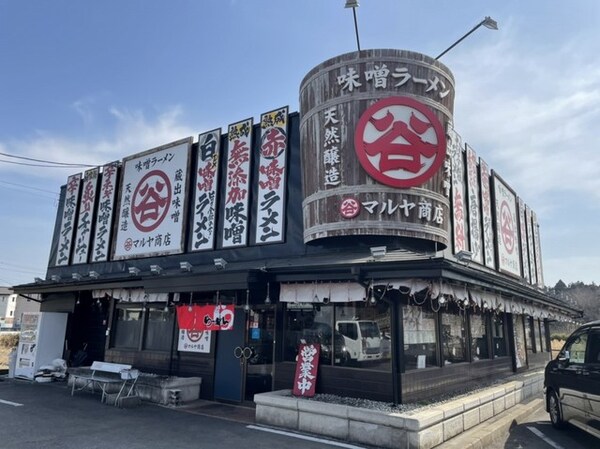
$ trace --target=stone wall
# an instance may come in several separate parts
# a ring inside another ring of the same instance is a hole
[[[345,441],[387,448],[428,449],[438,446],[465,431],[495,416],[525,400],[541,394],[543,386],[543,371],[513,377],[516,379],[499,385],[476,391],[471,395],[407,413],[390,413],[293,397],[290,390],[283,390],[255,395],[256,411],[256,423],[263,424],[330,437]]]

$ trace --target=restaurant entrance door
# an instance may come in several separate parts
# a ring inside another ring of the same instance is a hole
[[[214,395],[215,399],[230,402],[240,402],[253,399],[254,394],[272,390],[273,351],[275,322],[275,311],[273,306],[265,306],[254,310],[245,311],[243,307],[236,308],[236,317],[232,331],[217,331]]]

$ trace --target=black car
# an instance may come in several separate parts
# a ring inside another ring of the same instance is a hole
[[[544,388],[546,399],[546,409],[550,415],[550,419],[554,427],[561,428],[568,422],[595,436],[600,439],[600,321],[595,321],[581,326],[569,337],[555,360],[548,363],[545,369]]]

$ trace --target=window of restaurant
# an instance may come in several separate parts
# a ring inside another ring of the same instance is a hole
[[[515,361],[517,369],[524,367],[527,363],[526,352],[525,333],[525,329],[523,321],[524,317],[521,315],[512,314],[513,322],[514,343],[515,347]]]
[[[434,366],[438,366],[437,347],[437,314],[420,306],[410,305],[403,305],[404,363],[405,370],[420,369]]]
[[[317,343],[321,345],[320,363],[324,364],[387,371],[391,370],[390,309],[388,303],[380,302],[373,306],[363,302],[349,302],[332,304],[302,303],[287,303],[285,324],[284,361],[295,361],[299,344]]]
[[[445,365],[467,361],[466,346],[467,337],[466,332],[466,316],[464,311],[457,308],[453,310],[450,308],[441,314],[441,336],[443,360]]]
[[[169,351],[171,347],[174,322],[175,318],[174,309],[170,308],[165,311],[163,306],[155,306],[151,307],[149,306],[147,310],[147,321],[145,330],[144,349],[158,351]]]
[[[526,348],[529,352],[534,350],[532,323],[532,318],[528,316],[523,316],[523,317],[525,325],[525,340]]]
[[[488,324],[487,315],[479,313],[475,313],[470,316],[471,344],[471,348],[472,360],[475,361],[489,358],[488,339],[489,332],[488,331]]]
[[[539,324],[539,320],[535,318],[533,320],[533,327],[535,344],[536,352],[538,353],[542,352],[542,346],[540,330]]]
[[[545,323],[544,319],[540,319],[540,331],[541,339],[542,351],[547,352],[549,351],[546,330]]]
[[[155,304],[149,304],[145,306],[141,304],[117,304],[115,311],[113,338],[112,341],[112,347],[117,348],[138,350],[141,343],[144,350],[161,351],[169,351],[171,347],[175,314],[173,308],[169,308],[166,312],[164,309],[164,304],[157,303]]]
[[[143,318],[143,308],[141,304],[135,305],[123,305],[119,304],[116,308],[114,331],[113,332],[113,347],[118,348],[123,348],[138,349],[140,342]]]
[[[504,314],[501,313],[499,314],[494,313],[491,318],[492,326],[492,333],[493,355],[494,358],[507,356],[507,345],[505,328],[504,319]]]

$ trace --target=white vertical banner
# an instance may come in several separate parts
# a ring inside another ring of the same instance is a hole
[[[469,218],[469,234],[470,250],[473,255],[473,261],[483,264],[483,248],[481,220],[481,214],[480,193],[478,177],[477,156],[474,150],[468,145],[466,145],[466,159],[467,183]]]
[[[525,218],[525,205],[523,200],[519,196],[518,201],[519,227],[520,233],[520,240],[521,256],[523,267],[522,272],[523,276],[527,282],[531,282],[530,274],[529,261],[527,229]]]
[[[464,164],[463,146],[462,139],[459,134],[455,132],[453,128],[449,125],[447,134],[448,140],[447,150],[450,155],[452,167],[452,211],[454,254],[467,249],[466,232],[466,221],[467,217],[465,199]]]
[[[113,162],[103,166],[100,185],[100,192],[98,200],[98,210],[96,216],[96,221],[91,260],[93,262],[107,261],[109,256],[110,248],[110,243],[112,236],[112,225],[115,208],[119,162]]]
[[[288,113],[288,106],[261,115],[260,159],[258,166],[258,191],[256,207],[255,244],[283,242],[284,237],[286,175],[288,137],[287,133]]]
[[[81,197],[80,199],[73,259],[72,264],[87,263],[89,258],[91,242],[92,227],[97,196],[99,175],[99,167],[85,171],[83,180]]]
[[[64,266],[69,265],[76,223],[78,201],[81,185],[81,173],[68,177],[65,193],[65,198],[61,220],[56,262],[56,266]]]
[[[190,251],[210,250],[214,248],[215,236],[216,210],[219,180],[219,162],[221,158],[221,129],[216,129],[199,135],[196,169],[196,177],[194,191],[194,207],[192,212],[193,220],[190,245]]]
[[[495,218],[496,236],[499,265],[498,267],[500,271],[517,276],[521,277],[520,251],[518,238],[517,209],[516,194],[494,173],[491,179],[493,179],[495,203]]]
[[[188,170],[192,136],[124,159],[119,206],[118,225],[114,248],[114,260],[178,253],[183,253],[186,203],[187,199]]]
[[[541,253],[541,244],[540,239],[539,226],[536,214],[532,211],[532,222],[534,242],[535,256],[536,264],[537,286],[544,287],[543,274],[542,262]]]
[[[481,196],[482,216],[482,229],[484,256],[484,262],[485,266],[495,269],[496,267],[494,240],[494,231],[492,213],[492,205],[490,188],[490,171],[488,166],[483,159],[480,158],[480,165]]]
[[[253,118],[229,125],[227,140],[227,173],[222,236],[221,246],[225,248],[243,246],[247,245],[249,212],[250,162],[251,157]]]
[[[532,217],[532,211],[526,204],[525,209],[525,216],[527,232],[527,245],[529,257],[530,267],[529,266],[530,274],[530,281],[533,285],[537,285],[537,273],[535,255],[534,236],[533,232]]]

